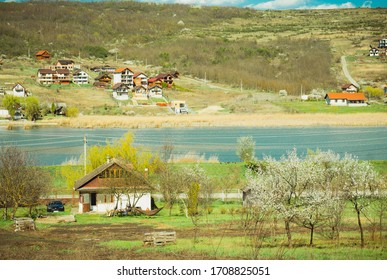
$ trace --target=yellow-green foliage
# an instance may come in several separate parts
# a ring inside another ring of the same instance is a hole
[[[90,170],[94,169],[106,162],[107,158],[120,158],[132,164],[136,170],[143,171],[146,167],[149,172],[153,172],[157,168],[159,161],[158,157],[154,156],[150,152],[146,150],[142,150],[133,146],[133,133],[127,133],[121,139],[111,142],[108,141],[105,146],[93,146],[89,148],[87,156],[88,168]]]

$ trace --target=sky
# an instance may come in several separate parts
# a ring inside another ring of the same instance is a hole
[[[375,0],[371,1],[357,0],[136,0],[142,2],[169,3],[189,4],[193,5],[224,6],[247,7],[255,9],[265,10],[270,9],[274,10],[293,9],[332,9],[345,8],[368,7],[387,7],[387,0]]]

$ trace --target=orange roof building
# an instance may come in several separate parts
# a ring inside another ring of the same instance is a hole
[[[348,93],[342,92],[344,93],[330,93],[326,94],[325,99],[327,104],[333,106],[367,106],[366,99],[364,93]]]

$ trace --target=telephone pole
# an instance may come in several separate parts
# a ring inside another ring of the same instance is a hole
[[[86,175],[87,172],[86,172],[87,152],[87,142],[86,133],[84,136],[84,174]]]

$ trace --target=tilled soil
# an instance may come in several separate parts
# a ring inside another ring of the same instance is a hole
[[[15,232],[11,230],[0,229],[0,259],[7,260],[157,260],[180,259],[178,260],[191,259],[208,259],[209,257],[205,255],[188,252],[178,253],[173,252],[169,253],[161,252],[157,249],[153,250],[140,250],[140,252],[129,249],[112,249],[108,247],[99,245],[100,242],[114,240],[143,241],[144,233],[154,231],[151,226],[128,223],[124,224],[97,224],[65,226],[53,225],[51,227],[34,231]],[[194,236],[192,228],[187,230],[177,231],[177,236],[181,238],[186,238]]]

